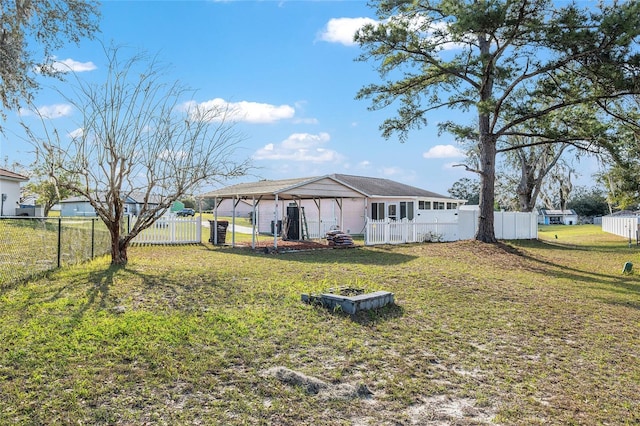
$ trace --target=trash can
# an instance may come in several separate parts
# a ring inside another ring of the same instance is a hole
[[[210,224],[210,235],[209,242],[215,244],[224,244],[226,239],[226,232],[229,222],[227,221],[217,221],[217,240],[216,237],[216,221],[209,220]]]
[[[271,230],[271,235],[280,235],[282,230],[282,220],[278,220],[277,222],[273,221],[271,221],[270,232]]]

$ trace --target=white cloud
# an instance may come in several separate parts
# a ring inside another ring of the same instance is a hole
[[[68,136],[73,139],[82,137],[84,134],[84,129],[82,128],[78,128],[68,133]]]
[[[92,61],[86,62],[79,62],[70,58],[62,60],[56,60],[52,65],[53,70],[60,72],[83,72],[92,71],[98,68]]]
[[[329,142],[330,138],[329,134],[325,133],[314,134],[302,133],[297,133],[291,135],[285,140],[278,144],[269,143],[254,153],[253,158],[257,160],[281,160],[305,162],[320,163],[341,161],[342,157],[340,154],[333,150],[325,148],[324,145]]]
[[[52,104],[54,105],[43,106],[39,107],[34,111],[26,109],[20,109],[18,113],[22,116],[29,116],[38,115],[45,119],[54,119],[59,118],[66,117],[71,115],[73,111],[72,105],[68,104]]]
[[[405,171],[404,169],[397,167],[384,167],[380,170],[384,176],[395,176],[402,175]]]
[[[423,154],[423,157],[429,159],[454,158],[464,157],[465,153],[458,148],[452,145],[436,145]]]
[[[294,122],[296,124],[308,124],[315,125],[319,123],[319,121],[315,118],[301,118],[299,119],[295,119]]]
[[[355,45],[354,36],[358,30],[367,24],[377,24],[376,20],[369,18],[361,17],[359,18],[334,18],[329,21],[318,37],[320,40],[335,43],[340,43],[347,46]]]
[[[347,46],[351,46],[355,45],[354,36],[360,28],[368,24],[376,25],[381,22],[370,18],[361,17],[359,18],[334,18],[329,21],[318,36],[320,40],[333,43],[340,43]],[[406,21],[410,30],[422,33],[426,40],[433,40],[437,37],[439,41],[439,47],[444,50],[459,49],[461,45],[450,40],[450,36],[447,33],[447,24],[443,22],[428,22],[424,17],[416,16],[407,17],[403,16],[395,16],[390,19],[398,21]]]
[[[210,116],[209,121],[219,121],[223,118],[230,121],[254,123],[272,123],[280,120],[293,118],[295,114],[295,109],[288,105],[283,105],[277,106],[269,104],[245,101],[237,102],[228,102],[220,98],[215,99],[199,103],[191,102],[183,104],[183,109],[190,112],[192,118],[197,119],[197,117]]]

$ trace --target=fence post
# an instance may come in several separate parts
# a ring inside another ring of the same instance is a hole
[[[60,268],[61,264],[61,235],[62,229],[61,225],[62,219],[60,216],[58,219],[58,230],[57,251],[57,267]]]
[[[92,222],[91,239],[91,259],[94,259],[94,255],[95,235],[95,223],[96,219],[92,218]]]

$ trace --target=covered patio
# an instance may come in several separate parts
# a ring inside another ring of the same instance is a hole
[[[271,225],[273,236],[273,246],[276,250],[278,246],[278,237],[281,233],[280,223],[286,223],[288,229],[294,231],[288,233],[288,237],[297,235],[299,240],[308,239],[309,233],[302,204],[304,200],[311,200],[317,211],[318,223],[317,235],[322,235],[321,225],[323,216],[323,205],[322,200],[332,200],[338,209],[338,227],[342,229],[344,218],[343,205],[345,199],[361,199],[363,212],[366,211],[367,205],[366,195],[356,189],[341,182],[331,175],[318,177],[277,180],[262,180],[257,182],[237,184],[203,194],[203,198],[214,199],[214,245],[218,240],[217,234],[218,208],[223,200],[232,200],[233,211],[231,226],[235,227],[235,210],[241,200],[250,203],[253,209],[253,218],[256,218],[259,206],[263,208],[265,204],[271,204],[272,218]],[[257,220],[252,220],[252,248],[256,249]],[[233,234],[231,245],[235,247],[235,234]]]

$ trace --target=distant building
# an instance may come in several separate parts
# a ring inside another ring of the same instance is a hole
[[[565,210],[547,209],[540,209],[539,218],[538,223],[545,225],[557,225],[561,224],[566,225],[578,225],[578,215],[574,210],[570,209]]]
[[[61,210],[61,216],[89,216],[89,217],[97,215],[95,210],[85,197],[80,197],[76,196],[65,199],[60,202]],[[142,201],[144,196],[132,194],[126,198],[124,204],[125,214],[130,215],[137,216],[142,208],[143,203]],[[149,202],[149,204],[154,206],[158,204],[157,200],[155,199]]]

